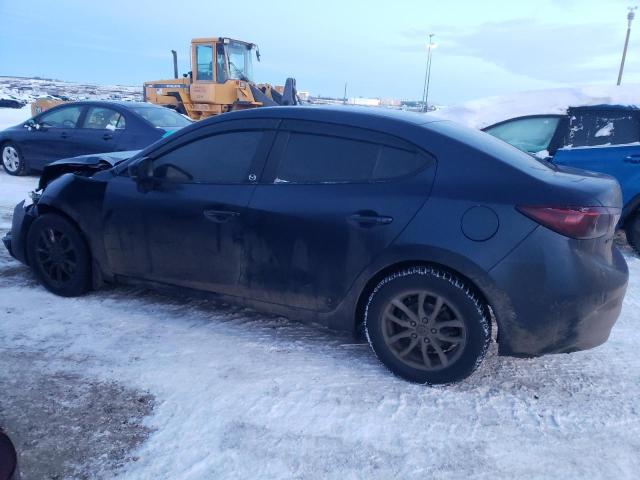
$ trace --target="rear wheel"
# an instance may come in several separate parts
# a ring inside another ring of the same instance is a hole
[[[451,274],[428,267],[414,267],[391,275],[380,282],[371,295],[365,313],[365,329],[370,345],[381,362],[393,373],[412,382],[431,384],[450,383],[464,379],[478,367],[486,354],[491,337],[491,325],[485,309],[476,297],[464,283]]]
[[[625,226],[625,231],[628,243],[639,255],[640,253],[640,211],[636,210],[631,217],[627,222]]]
[[[70,222],[61,216],[53,214],[45,214],[36,219],[29,230],[27,238],[27,245],[29,262],[39,280],[50,291],[58,295],[71,297],[82,295],[90,289],[91,282],[90,267],[90,255],[86,244],[77,228]]]
[[[24,175],[28,173],[28,169],[26,163],[17,146],[13,143],[7,141],[2,147],[1,155],[3,168],[9,175]]]

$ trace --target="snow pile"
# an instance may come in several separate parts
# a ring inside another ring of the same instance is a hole
[[[142,101],[142,86],[97,85],[32,78],[8,77],[0,77],[0,99],[11,99],[30,103],[39,98],[48,98],[74,100],[107,100]]]
[[[17,125],[25,121],[31,117],[31,109],[29,104],[20,109],[6,108],[0,108],[0,131],[6,128]]]
[[[559,114],[566,113],[566,109],[570,106],[580,106],[606,104],[640,105],[640,85],[625,85],[623,86],[590,86],[529,91],[510,95],[489,97],[473,100],[456,106],[446,107],[428,114],[455,121],[474,128],[483,128],[503,120],[520,116],[538,114]]]

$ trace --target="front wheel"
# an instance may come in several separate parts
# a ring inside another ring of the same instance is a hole
[[[26,163],[17,146],[10,142],[3,144],[1,154],[3,168],[9,175],[25,175],[29,172]]]
[[[377,285],[370,297],[365,312],[365,327],[368,340],[377,357],[394,374],[412,382],[427,384],[451,383],[468,377],[481,363],[487,351],[491,337],[491,324],[485,309],[471,290],[460,280],[451,274],[429,267],[415,267],[389,275]]]
[[[54,214],[45,214],[36,218],[30,228],[27,237],[27,246],[29,263],[41,283],[51,292],[61,296],[69,297],[82,295],[90,289],[91,281],[90,253],[84,239],[76,227],[69,221],[61,216]]]

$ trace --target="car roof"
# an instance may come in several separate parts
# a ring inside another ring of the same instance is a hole
[[[633,105],[609,104],[600,104],[598,105],[591,105],[568,107],[568,111],[574,111],[578,110],[583,111],[588,111],[617,110],[623,110],[636,111],[640,110],[640,107]]]
[[[344,106],[279,106],[258,108],[226,113],[201,122],[215,123],[216,121],[242,119],[281,119],[322,121],[330,123],[346,123],[361,126],[372,126],[381,121],[399,122],[414,125],[421,125],[434,122],[443,121],[438,118],[429,117],[423,114],[376,107]]]
[[[119,100],[84,100],[80,101],[65,102],[59,106],[78,105],[89,105],[112,106],[127,108],[133,107],[137,108],[141,107],[146,108],[165,108],[158,105],[148,103],[144,102],[139,102]]]

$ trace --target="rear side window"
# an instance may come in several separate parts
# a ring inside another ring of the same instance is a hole
[[[275,183],[296,183],[309,184],[332,183],[363,183],[393,179],[418,171],[434,160],[422,154],[407,150],[358,140],[322,135],[291,132],[289,136],[277,170]]]
[[[92,129],[120,130],[125,128],[125,120],[121,113],[114,110],[100,107],[90,107],[84,121],[83,128]]]
[[[219,134],[195,140],[179,147],[154,160],[154,177],[169,181],[184,183],[238,184],[247,182],[250,168],[254,159],[264,132],[258,131],[240,131]]]
[[[616,145],[640,142],[640,123],[637,117],[628,112],[618,111],[571,112],[568,134],[564,144],[571,147],[582,147]]]

